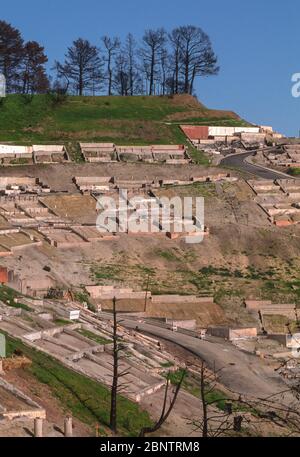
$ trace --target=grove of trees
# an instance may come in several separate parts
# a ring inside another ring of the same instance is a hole
[[[44,47],[35,41],[24,42],[22,37],[20,31],[13,27],[5,21],[0,21],[0,72],[4,74],[6,81],[7,91],[10,93],[17,93],[30,94],[47,92],[49,88],[49,79],[46,73],[45,65],[48,59],[44,51]]]
[[[169,33],[163,28],[145,30],[142,40],[138,40],[129,32],[123,43],[119,37],[99,36],[99,44],[94,44],[83,38],[78,38],[67,48],[63,61],[55,61],[51,75],[47,75],[45,64],[48,60],[43,47],[35,41],[24,42],[20,31],[4,21],[0,21],[0,71],[5,75],[7,82],[7,89],[9,93],[43,93],[51,89],[59,89],[67,93],[81,95],[142,95],[194,94],[195,90],[195,81],[200,77],[215,75],[219,72],[218,62],[209,37],[200,27],[190,25],[177,27]]]

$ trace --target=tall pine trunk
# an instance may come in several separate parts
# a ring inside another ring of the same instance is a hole
[[[113,433],[117,433],[117,402],[118,380],[118,349],[117,326],[117,319],[116,304],[116,300],[114,297],[113,302],[113,378],[111,390],[111,400],[110,423],[110,427]]]

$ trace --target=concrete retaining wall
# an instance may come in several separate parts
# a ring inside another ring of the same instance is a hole
[[[296,305],[294,304],[289,304],[285,305],[283,304],[275,305],[273,304],[266,307],[262,307],[260,312],[264,315],[276,315],[285,316],[289,318],[290,319],[294,319],[295,321],[296,317],[295,311]]]
[[[115,288],[112,286],[85,286],[86,289],[90,296],[94,299],[112,300],[115,296],[116,299],[138,299],[136,300],[144,299],[147,291],[135,292],[129,288]],[[149,291],[147,294],[148,298],[152,295]]]
[[[173,304],[180,303],[184,304],[185,303],[214,303],[214,301],[213,297],[199,297],[195,296],[167,295],[152,295],[151,300],[153,304],[160,303]]]
[[[41,418],[46,419],[46,411],[30,398],[14,386],[0,378],[0,386],[11,393],[17,398],[21,399],[28,404],[28,410],[8,411],[4,410],[0,411],[0,416],[9,420],[14,420],[12,419],[23,417],[30,418],[34,418],[38,417]]]
[[[211,327],[209,328],[207,333],[212,336],[227,339],[231,341],[236,339],[249,338],[253,338],[257,337],[257,328],[251,327],[253,328],[236,328],[236,329],[225,326],[221,326],[219,327]]]
[[[0,155],[4,155],[27,154],[32,154],[32,147],[30,146],[24,146],[6,145],[0,145]]]
[[[262,308],[267,306],[272,305],[272,301],[254,300],[246,300],[245,303],[246,309],[250,310],[251,311],[258,311]]]
[[[171,325],[174,329],[174,327],[177,328],[177,327],[182,329],[191,330],[195,330],[196,328],[196,320],[180,320],[166,319],[166,321],[167,325]]]

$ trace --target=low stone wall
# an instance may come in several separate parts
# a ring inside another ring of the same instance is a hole
[[[296,312],[295,314],[296,305],[294,304],[286,304],[288,305],[281,304],[275,305],[273,304],[268,306],[260,308],[262,315],[275,315],[284,316],[290,319],[296,319]]]
[[[1,316],[20,316],[22,313],[22,309],[20,308],[16,308],[5,305],[0,304],[0,321],[1,321],[3,317]]]
[[[17,299],[19,304],[20,303],[27,305],[31,307],[31,306],[36,307],[43,307],[44,305],[44,299],[42,298],[32,298],[24,297],[20,297]]]
[[[195,330],[196,328],[196,320],[182,320],[170,319],[166,319],[166,321],[167,325],[171,325],[174,329],[174,327],[177,328],[177,327],[182,329],[191,330]]]
[[[251,328],[231,329],[230,328],[229,335],[229,340],[231,341],[236,339],[251,338],[256,338],[257,336],[257,328],[253,327]]]
[[[0,386],[12,394],[17,398],[21,399],[23,402],[28,404],[28,409],[24,410],[14,411],[8,411],[2,408],[2,412],[0,409],[0,416],[6,419],[11,420],[22,417],[31,418],[39,418],[46,419],[46,411],[30,398],[14,386],[0,378]]]
[[[259,311],[262,307],[266,307],[267,306],[272,305],[272,301],[264,300],[246,300],[245,303],[246,309],[250,311]]]
[[[229,327],[210,327],[207,332],[208,334],[208,335],[216,337],[225,339],[229,339]]]
[[[0,181],[0,188],[6,188],[7,186],[14,185],[35,186],[39,183],[37,178],[25,177],[19,177],[1,176]]]
[[[143,390],[136,394],[135,395],[135,400],[138,404],[142,399],[142,398],[146,396],[146,395],[150,395],[156,392],[165,386],[166,382],[164,379],[163,381],[162,381]]]
[[[182,304],[187,303],[214,303],[214,301],[213,297],[199,297],[191,295],[191,296],[187,295],[183,296],[179,295],[151,295],[151,300],[153,304],[162,303],[170,304],[175,303],[173,304],[180,303]]]
[[[33,342],[36,340],[42,339],[48,337],[52,337],[67,330],[66,333],[69,331],[74,330],[81,328],[81,324],[72,324],[72,325],[56,327],[51,328],[43,330],[36,332],[29,333],[25,335],[24,336],[25,339]]]
[[[267,192],[272,192],[279,193],[281,188],[277,185],[271,180],[264,180],[258,181],[252,180],[248,180],[247,182],[248,184],[254,192],[258,195],[261,193],[265,194]]]
[[[28,325],[27,325],[22,322],[17,321],[13,318],[8,317],[6,316],[2,316],[2,320],[5,322],[7,322],[20,328],[25,331],[23,332],[31,332],[32,330],[32,328]]]
[[[112,300],[113,298],[120,299],[125,299],[140,300],[145,298],[146,291],[135,292],[129,288],[115,288],[112,286],[86,286],[85,288],[89,294],[93,299]],[[152,295],[149,291],[147,294],[148,298]]]
[[[225,326],[222,326],[218,327],[210,327],[207,332],[209,335],[220,338],[226,339],[232,341],[236,339],[250,338],[254,338],[257,337],[257,328],[255,327],[243,328],[232,328]]]

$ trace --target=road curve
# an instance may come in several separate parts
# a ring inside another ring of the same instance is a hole
[[[206,362],[212,368],[218,370],[222,370],[219,374],[220,380],[226,387],[234,392],[250,397],[256,397],[265,398],[285,390],[286,386],[278,374],[262,360],[258,357],[239,350],[230,343],[220,339],[214,339],[211,341],[203,340],[157,326],[125,317],[121,321],[121,325],[130,329],[136,329],[141,332],[149,334],[157,338],[163,339],[176,344],[185,349]],[[106,319],[111,319],[111,315],[107,313],[101,313],[98,317]]]
[[[274,170],[252,164],[246,161],[247,158],[255,154],[258,151],[253,151],[249,152],[244,153],[231,155],[226,157],[222,160],[220,164],[231,168],[235,168],[244,171],[253,175],[261,179],[267,179],[272,180],[286,178],[287,176],[283,173],[277,172]]]

